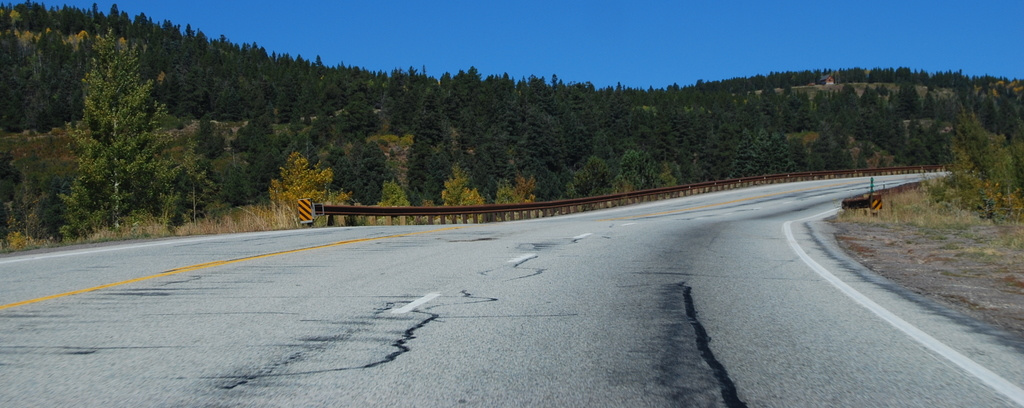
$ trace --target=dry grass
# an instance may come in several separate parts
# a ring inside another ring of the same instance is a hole
[[[299,226],[296,210],[288,206],[272,204],[239,207],[229,213],[219,217],[202,219],[175,227],[168,227],[155,219],[139,220],[127,223],[120,228],[96,232],[88,236],[73,242],[63,242],[61,245],[136,239],[160,238],[164,237],[237,233],[292,229]],[[52,244],[38,243],[25,248],[56,246]]]
[[[848,210],[840,212],[836,221],[860,224],[872,224],[884,228],[904,231],[915,237],[913,241],[904,242],[908,246],[929,245],[958,258],[991,265],[993,269],[1010,267],[1024,259],[1021,254],[1024,249],[1024,226],[1017,223],[997,222],[980,218],[977,214],[935,201],[928,194],[929,183],[924,183],[921,189],[883,196],[883,208],[874,214],[866,210]]]
[[[994,239],[996,243],[1004,247],[1016,250],[1024,250],[1024,226],[1013,226],[1004,229],[999,236]]]
[[[898,225],[906,225],[928,229],[945,229],[962,230],[973,226],[988,225],[994,225],[991,221],[983,220],[973,213],[956,208],[952,206],[934,202],[926,192],[927,184],[921,189],[883,196],[883,208],[874,214],[867,210],[848,210],[840,212],[837,221],[844,222]]]
[[[837,218],[837,238],[866,266],[876,273],[919,294],[933,298],[966,314],[1024,337],[1024,322],[1020,312],[1024,305],[1024,225],[982,219],[975,214],[936,203],[927,190],[883,197],[884,206],[877,216],[866,215],[860,210],[846,211]]]
[[[194,223],[188,223],[174,229],[174,235],[179,236],[235,233],[280,230],[297,228],[299,226],[296,208],[277,204],[266,205],[241,207],[224,216],[218,218],[202,219]]]

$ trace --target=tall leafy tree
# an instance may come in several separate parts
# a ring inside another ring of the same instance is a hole
[[[1020,180],[1024,174],[1024,147],[1019,143],[1007,146],[1003,136],[987,132],[974,114],[960,114],[953,142],[953,153],[954,161],[950,167],[951,175],[945,179],[945,184],[951,189],[937,189],[934,193],[940,200],[952,202],[968,210],[975,210],[983,218],[997,219],[1020,218],[1024,207],[1024,193]]]
[[[452,174],[450,178],[444,182],[445,189],[441,192],[443,205],[450,206],[479,205],[484,204],[484,200],[477,189],[469,187],[470,183],[468,173],[457,164],[452,166]]]
[[[311,166],[307,158],[298,152],[292,152],[287,158],[285,166],[280,168],[280,179],[274,179],[270,181],[269,193],[271,201],[286,206],[294,205],[300,199],[310,199],[314,202],[321,203],[334,200],[345,201],[346,195],[333,196],[328,189],[334,177],[333,171],[330,167],[321,169],[319,163]]]
[[[406,193],[402,187],[398,182],[393,180],[384,182],[381,191],[381,201],[376,205],[386,207],[407,206],[411,205]]]
[[[62,197],[67,206],[66,225],[60,229],[66,238],[78,237],[103,228],[119,228],[126,217],[137,216],[158,217],[166,221],[170,216],[168,212],[176,198],[175,193],[170,187],[178,169],[163,153],[168,141],[155,133],[157,117],[164,112],[164,107],[151,98],[152,81],[140,77],[138,53],[124,39],[116,38],[110,33],[96,40],[91,70],[85,77],[85,99],[82,125],[71,133],[78,158],[78,176],[72,185],[70,194]]]
[[[533,194],[536,184],[536,179],[532,176],[528,179],[521,175],[517,175],[514,186],[506,180],[499,181],[495,200],[495,204],[527,203],[534,202],[537,197]]]

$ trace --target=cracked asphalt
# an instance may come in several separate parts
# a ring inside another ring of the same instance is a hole
[[[846,298],[806,266],[786,245],[781,223],[826,211],[862,186],[835,180],[744,189],[555,218],[482,225],[336,228],[138,242],[0,257],[0,406],[710,406],[1012,406],[1012,399],[933,353]],[[1019,386],[1024,378],[1023,347],[989,331],[981,332],[959,323],[961,316],[940,316],[935,309],[863,278],[864,271],[838,253],[810,225],[796,224],[794,234],[814,258],[883,306]],[[400,309],[412,302],[423,302],[409,312]]]

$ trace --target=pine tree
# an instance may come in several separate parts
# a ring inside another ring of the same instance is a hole
[[[91,71],[85,77],[86,92],[83,126],[71,132],[78,157],[78,175],[68,195],[61,196],[67,206],[66,224],[60,231],[67,238],[75,238],[103,228],[119,228],[127,217],[159,217],[165,222],[169,221],[176,193],[170,188],[179,168],[162,155],[168,141],[155,133],[157,117],[163,113],[164,107],[151,98],[152,82],[140,79],[138,53],[123,39],[115,39],[109,31],[107,36],[97,39]]]
[[[741,143],[738,149],[737,154],[734,160],[733,170],[736,177],[745,177],[766,174],[768,170],[765,165],[768,161],[766,157],[768,144],[767,135],[763,129],[756,133],[744,128],[742,135]]]
[[[616,192],[626,192],[654,188],[658,185],[659,166],[647,151],[629,150],[623,154],[620,166],[621,170],[614,182]]]
[[[914,85],[908,83],[901,85],[895,99],[895,110],[897,115],[902,119],[916,119],[921,112],[921,99]]]
[[[606,162],[600,158],[595,156],[590,156],[584,166],[573,174],[573,179],[566,188],[568,197],[573,198],[596,196],[606,194],[611,191],[611,185],[612,181],[610,171]]]
[[[792,171],[795,165],[790,157],[789,146],[787,138],[782,132],[773,132],[768,137],[768,144],[767,151],[769,162],[765,172],[768,174],[777,174]]]

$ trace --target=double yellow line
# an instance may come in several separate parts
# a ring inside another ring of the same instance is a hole
[[[396,238],[463,228],[462,226],[457,226],[431,230],[377,237],[356,239],[337,242],[329,244],[252,256],[229,260],[223,260],[204,263],[172,269],[161,273],[108,284],[52,295],[13,303],[0,305],[0,310],[41,302],[104,289],[184,273],[219,266],[278,256],[347,245],[356,243],[373,241]]]
[[[230,260],[223,260],[204,263],[172,269],[161,273],[108,284],[32,299],[8,304],[0,305],[0,310],[11,308],[114,287],[213,267],[285,255],[358,243],[410,236],[463,228],[465,226],[454,226],[445,228],[416,232],[369,238],[354,239],[316,246],[252,256]],[[861,181],[850,181],[852,182],[839,183],[774,193],[676,210],[648,214],[604,219],[598,221],[612,221],[643,218],[684,212],[720,206],[798,192],[862,183]]]

